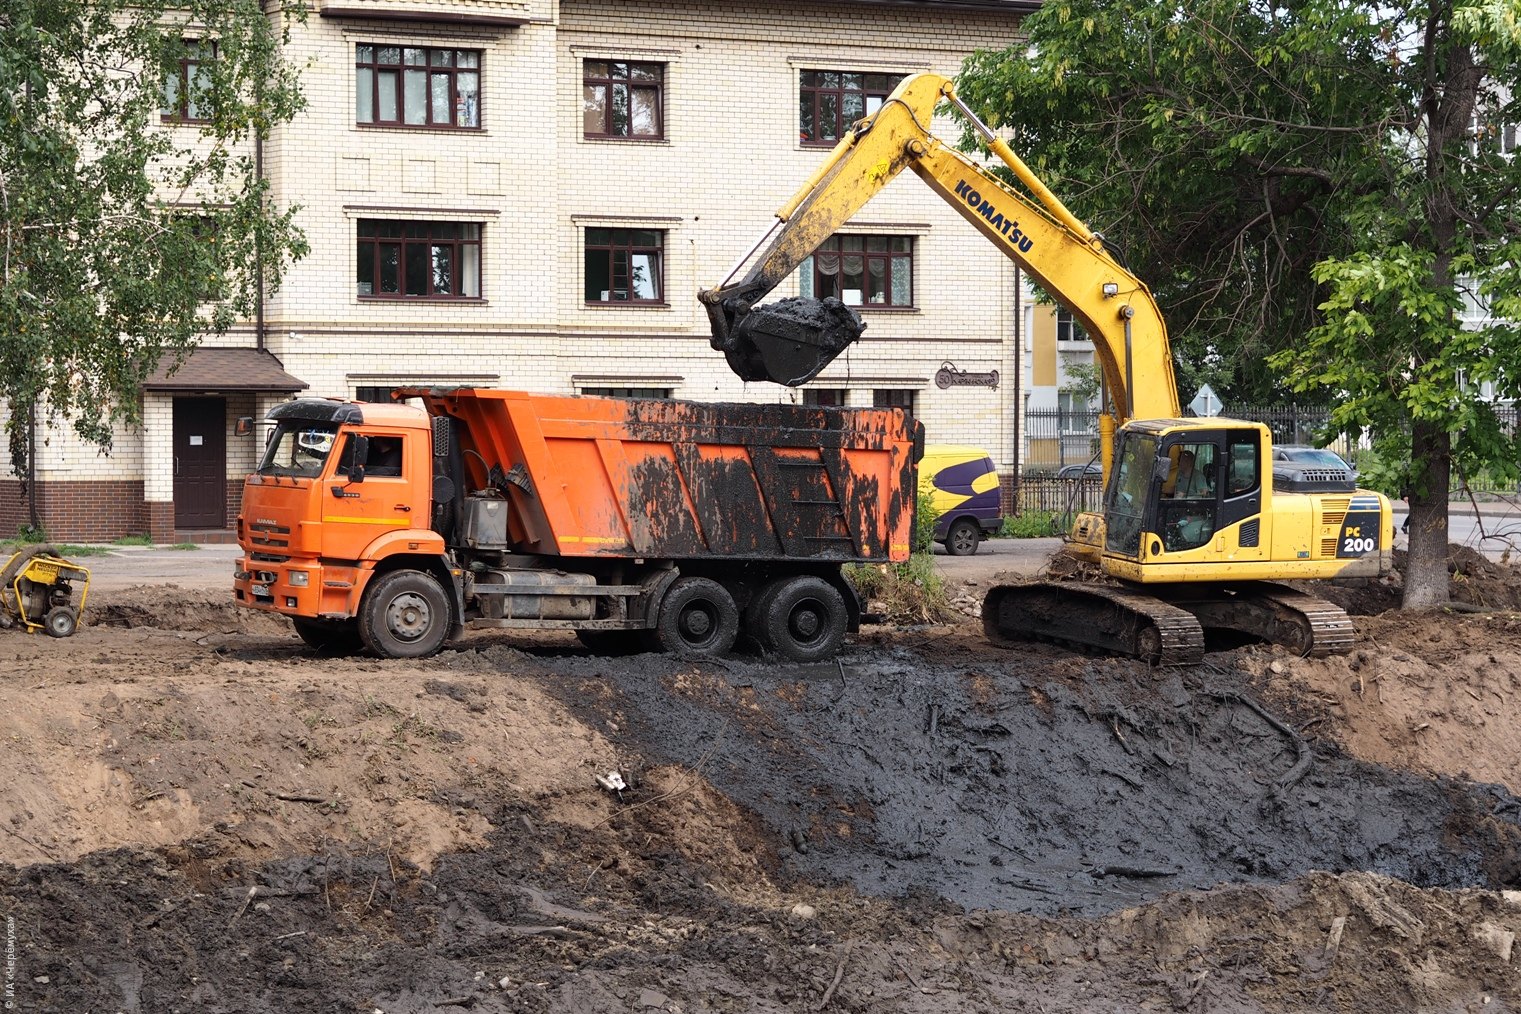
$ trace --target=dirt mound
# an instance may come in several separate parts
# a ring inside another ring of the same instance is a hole
[[[1291,659],[1279,651],[1264,648],[1244,649],[1236,661],[1253,676],[1258,687],[1281,709],[1294,715],[1319,737],[1335,741],[1359,759],[1422,773],[1504,784],[1512,793],[1521,790],[1521,656],[1514,647],[1521,638],[1521,617],[1513,613],[1460,615],[1440,610],[1421,613],[1392,612],[1379,617],[1358,618],[1358,644],[1350,655],[1319,659]]]
[[[237,606],[228,595],[209,596],[203,592],[188,591],[166,586],[138,586],[90,596],[83,622],[96,626],[155,629],[194,632],[244,633],[276,636],[291,634],[290,621],[284,617]]]

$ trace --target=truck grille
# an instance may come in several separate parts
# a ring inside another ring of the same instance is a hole
[[[255,545],[289,547],[290,527],[259,523],[250,524],[250,542]],[[276,536],[286,536],[280,539]]]

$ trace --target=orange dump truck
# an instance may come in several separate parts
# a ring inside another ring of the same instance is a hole
[[[899,561],[908,558],[922,430],[901,411],[557,396],[479,389],[401,389],[398,399],[420,399],[423,406],[302,399],[279,405],[266,417],[273,425],[260,467],[246,481],[237,531],[242,552],[233,584],[239,605],[288,615],[307,644],[334,651],[366,649],[385,658],[429,656],[468,625],[574,629],[588,646],[610,653],[646,648],[699,656],[727,653],[743,629],[763,648],[799,662],[829,658],[860,621],[861,606],[841,564]]]

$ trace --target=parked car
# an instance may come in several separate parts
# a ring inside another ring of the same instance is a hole
[[[976,552],[981,540],[1002,527],[1000,483],[992,458],[985,449],[970,446],[926,445],[919,472],[919,489],[931,494],[931,501],[940,514],[934,536],[952,556],[970,555]]]
[[[1333,450],[1302,445],[1277,445],[1274,450],[1272,475],[1274,488],[1286,492],[1353,492],[1356,488],[1357,471]]]
[[[1085,463],[1071,464],[1063,466],[1056,471],[1056,478],[1066,480],[1076,480],[1101,477],[1102,468],[1100,463],[1095,460]]]

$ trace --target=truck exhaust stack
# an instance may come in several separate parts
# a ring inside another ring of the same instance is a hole
[[[794,387],[810,381],[861,335],[866,325],[855,311],[834,297],[822,299],[795,297],[749,310],[731,321],[729,307],[713,315],[713,347],[724,352],[733,371],[745,381],[763,380]]]

